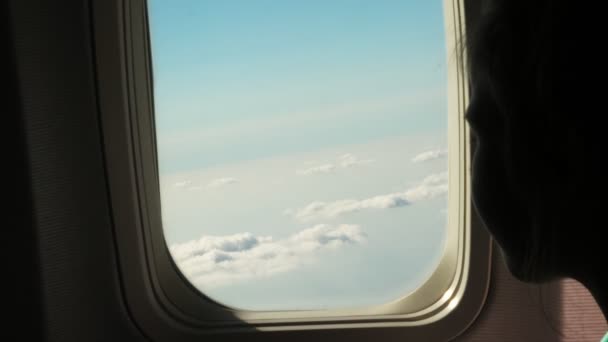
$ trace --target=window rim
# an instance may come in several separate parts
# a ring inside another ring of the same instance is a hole
[[[156,154],[152,96],[152,77],[147,20],[146,0],[113,0],[94,4],[91,10],[95,40],[94,51],[97,67],[100,119],[103,132],[113,132],[112,139],[104,139],[104,149],[117,248],[126,302],[137,317],[147,317],[150,313],[142,313],[136,308],[153,305],[156,313],[198,331],[286,330],[414,326],[429,326],[455,314],[465,301],[478,303],[477,310],[481,309],[487,289],[491,251],[490,240],[470,205],[470,185],[467,177],[460,175],[468,170],[470,150],[468,129],[463,116],[468,93],[461,55],[453,56],[453,64],[448,71],[449,84],[448,89],[450,125],[456,125],[458,133],[458,144],[449,144],[450,156],[457,156],[457,172],[451,172],[454,157],[450,157],[450,189],[458,185],[458,201],[449,200],[450,226],[458,223],[458,245],[449,260],[454,266],[452,271],[441,271],[445,282],[446,272],[452,273],[443,289],[428,292],[423,286],[396,302],[358,310],[254,311],[234,310],[215,302],[196,289],[181,275],[167,249],[160,224],[160,198]],[[449,51],[454,51],[457,43],[464,34],[463,0],[443,0],[447,16],[452,16],[452,20],[446,20],[446,25],[453,25],[454,36],[446,35]],[[481,295],[471,295],[472,269],[476,284],[481,284]],[[465,207],[454,215],[454,205]],[[472,258],[473,253],[484,257]],[[445,255],[438,268],[445,262]]]

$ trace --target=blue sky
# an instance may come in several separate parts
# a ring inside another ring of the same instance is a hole
[[[155,0],[149,2],[163,221],[166,238],[182,270],[201,290],[225,304],[251,309],[326,308],[377,304],[394,299],[419,285],[436,263],[442,251],[445,224],[447,159],[446,154],[446,58],[442,1],[322,1],[220,0],[165,1]]]

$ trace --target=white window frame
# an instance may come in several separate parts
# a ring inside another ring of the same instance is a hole
[[[464,120],[468,92],[462,55],[456,52],[457,43],[464,34],[463,0],[443,0],[445,5],[448,60],[448,85],[449,185],[447,242],[444,256],[432,276],[414,292],[396,301],[373,307],[346,310],[256,311],[237,310],[223,306],[202,294],[189,283],[174,264],[163,237],[156,149],[152,84],[146,0],[105,0],[93,2],[92,12],[99,105],[119,265],[125,301],[131,315],[143,332],[156,341],[199,341],[201,337],[218,338],[248,334],[248,338],[278,339],[301,338],[334,339],[337,333],[344,338],[359,340],[383,337],[411,338],[424,341],[448,340],[464,331],[477,316],[485,299],[489,282],[491,245],[489,237],[471,207],[469,175],[470,148],[468,127]]]

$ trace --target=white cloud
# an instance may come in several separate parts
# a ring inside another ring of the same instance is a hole
[[[355,212],[367,209],[384,209],[404,206],[409,204],[401,192],[392,194],[377,196],[368,199],[360,200],[355,200],[351,199],[345,200],[341,200],[327,203],[318,201],[310,203],[310,204],[293,212],[294,217],[301,221],[308,221],[320,218],[332,218],[347,213]]]
[[[250,233],[243,233],[225,236],[204,236],[199,239],[179,244],[175,244],[170,247],[171,254],[182,271],[195,285],[207,288],[231,284],[257,277],[264,277],[294,269],[303,264],[314,261],[314,257],[322,250],[334,250],[348,244],[359,244],[366,241],[366,236],[358,226],[344,224],[335,226],[323,224],[319,224],[301,231],[285,239],[275,240],[269,236],[255,236]]]
[[[410,202],[414,202],[427,199],[434,198],[440,195],[447,193],[448,189],[448,172],[443,172],[436,174],[430,175],[423,179],[421,183],[416,186],[405,191],[404,194]]]
[[[308,168],[309,169],[299,170],[298,169],[297,174],[302,175],[309,175],[317,173],[325,173],[332,172],[336,167],[332,164],[324,164],[319,166]]]
[[[334,171],[339,168],[347,168],[359,165],[368,164],[374,160],[367,159],[363,160],[359,159],[354,155],[350,153],[348,153],[341,156],[337,158],[337,163],[329,163],[301,170],[295,171],[299,175],[310,175],[320,173],[329,173]]]
[[[366,159],[368,160],[364,160],[358,159],[355,155],[348,153],[339,157],[339,165],[344,168],[359,165],[371,163],[374,160]]]
[[[447,156],[447,150],[437,149],[435,150],[431,150],[423,152],[415,156],[412,160],[413,163],[419,163],[437,159]]]
[[[214,188],[220,187],[231,184],[237,183],[238,181],[237,179],[230,177],[226,177],[222,178],[219,178],[212,181],[206,186]]]
[[[176,187],[185,187],[191,184],[192,182],[189,180],[182,180],[184,181],[179,181],[173,184]]]
[[[294,210],[290,209],[285,210],[285,214],[294,216],[298,221],[311,221],[321,219],[333,218],[344,214],[356,212],[369,209],[387,209],[401,207],[409,205],[414,202],[433,198],[441,195],[447,193],[448,187],[447,179],[448,173],[445,172],[431,175],[422,180],[419,184],[403,192],[394,193],[376,196],[361,200],[350,199],[328,202],[315,201],[302,208]]]

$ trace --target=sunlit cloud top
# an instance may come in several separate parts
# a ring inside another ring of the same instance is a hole
[[[347,199],[330,202],[315,201],[299,209],[287,209],[284,213],[304,222],[332,218],[342,215],[359,211],[373,209],[388,209],[406,206],[418,201],[434,198],[448,192],[447,172],[442,173],[434,174],[426,177],[417,185],[403,192],[399,192],[381,195],[359,200],[353,199]]]
[[[263,277],[292,270],[303,264],[313,262],[318,253],[325,251],[331,251],[349,245],[363,244],[366,240],[366,235],[359,226],[346,224],[336,225],[319,224],[300,231],[284,239],[275,239],[270,236],[259,236],[249,233],[243,233],[224,236],[204,236],[199,239],[171,246],[170,251],[180,268],[195,285],[205,288],[209,288],[236,283],[249,279]]]

